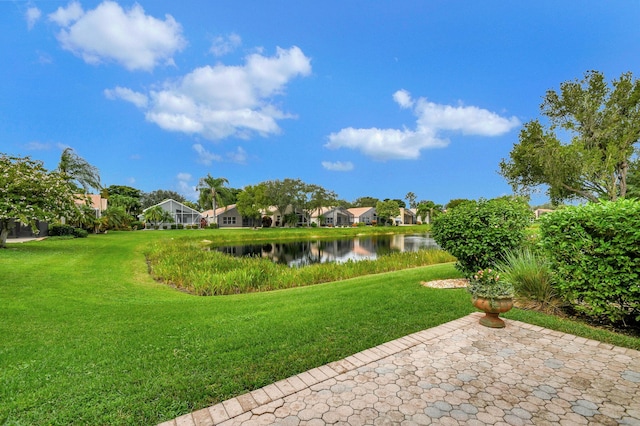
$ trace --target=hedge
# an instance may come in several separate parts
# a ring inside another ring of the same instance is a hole
[[[640,321],[640,202],[633,200],[620,200],[615,202],[607,201],[579,206],[574,206],[545,215],[540,220],[541,244],[557,275],[558,289],[567,301],[578,311],[595,318],[605,317],[614,322]]]

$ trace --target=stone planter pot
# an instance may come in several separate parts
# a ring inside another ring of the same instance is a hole
[[[505,324],[503,320],[499,318],[499,314],[509,311],[513,306],[513,299],[490,299],[478,297],[474,297],[472,300],[473,305],[477,308],[485,312],[485,316],[480,319],[479,321],[482,325],[493,328],[504,328]]]

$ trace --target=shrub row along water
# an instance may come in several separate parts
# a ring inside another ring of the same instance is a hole
[[[349,261],[340,264],[332,263],[317,264],[299,268],[291,268],[285,265],[276,264],[267,259],[251,257],[233,257],[211,249],[207,244],[194,240],[174,240],[169,243],[165,242],[155,244],[145,252],[150,274],[157,280],[198,295],[223,295],[265,291],[304,286],[340,280],[365,275],[456,261],[454,257],[442,250],[421,250],[416,252],[394,253],[380,257],[375,260]]]

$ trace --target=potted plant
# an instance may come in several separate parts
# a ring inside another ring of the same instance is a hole
[[[514,288],[512,284],[502,280],[498,271],[489,268],[480,270],[471,278],[468,286],[468,290],[472,296],[472,302],[475,307],[485,312],[485,316],[480,319],[480,324],[488,327],[497,328],[501,328],[505,327],[504,321],[499,318],[499,314],[509,311],[513,306]]]

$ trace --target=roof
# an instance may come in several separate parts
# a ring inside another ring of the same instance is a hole
[[[149,209],[150,208],[167,204],[171,204],[178,205],[184,211],[191,211],[191,213],[196,213],[200,215],[200,212],[184,204],[172,199],[167,199],[153,206],[151,206],[143,210],[143,213]]]
[[[215,216],[213,215],[218,216],[223,213],[233,209],[236,208],[236,204],[231,204],[231,205],[220,207],[215,210],[215,215],[213,209],[206,210],[201,213],[202,217],[207,218],[212,218]]]
[[[358,208],[350,208],[347,210],[353,214],[353,215],[357,217],[361,216],[366,213],[372,210],[375,210],[375,207],[360,207]]]

